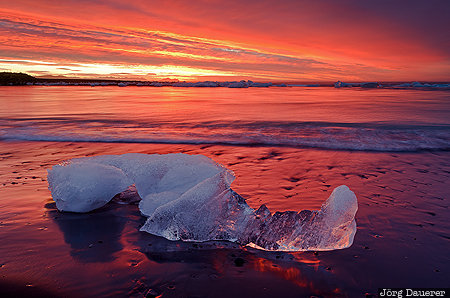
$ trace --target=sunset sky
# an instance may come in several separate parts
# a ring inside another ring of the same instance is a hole
[[[209,0],[201,1],[95,0],[20,0],[10,1],[0,0],[0,71],[24,72],[41,77],[110,78],[152,80],[172,79],[187,80],[231,80],[250,79],[260,81],[406,81],[416,80],[429,81],[450,81],[450,0],[364,1],[360,0],[292,1],[266,1],[262,0],[230,1]]]

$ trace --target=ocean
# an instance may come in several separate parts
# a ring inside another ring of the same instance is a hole
[[[450,173],[450,90],[423,90],[419,88],[394,89],[384,88],[280,87],[240,89],[214,88],[83,86],[0,86],[0,240],[0,273],[3,278],[0,286],[16,291],[31,291],[51,296],[111,296],[124,294],[139,297],[151,290],[166,297],[193,296],[197,297],[258,296],[296,297],[305,295],[350,297],[376,293],[378,288],[391,287],[394,280],[396,287],[446,287],[450,276],[449,177]],[[317,210],[335,187],[345,184],[357,195],[359,208],[356,218],[358,228],[352,248],[327,252],[303,252],[293,253],[265,252],[226,243],[197,245],[170,241],[138,231],[143,221],[136,206],[109,206],[89,214],[64,214],[56,210],[47,186],[46,169],[67,159],[104,154],[122,154],[131,152],[164,154],[179,152],[205,155],[235,172],[236,178],[232,186],[254,209],[265,203],[271,212],[293,210]]]
[[[214,144],[246,146],[305,147],[346,150],[415,152],[422,150],[450,150],[449,128],[449,110],[448,91],[431,91],[384,89],[338,89],[325,87],[319,88],[256,88],[242,89],[220,88],[174,88],[129,87],[124,90],[114,87],[67,87],[2,88],[2,105],[5,109],[0,114],[1,139],[39,141],[128,143],[205,144]]]

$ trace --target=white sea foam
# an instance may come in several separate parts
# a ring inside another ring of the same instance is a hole
[[[413,126],[352,125],[333,123],[326,124],[316,123],[307,124],[297,123],[276,124],[264,122],[252,125],[240,125],[232,121],[226,126],[229,130],[221,131],[223,124],[217,125],[213,123],[205,125],[203,130],[187,125],[181,128],[177,127],[182,133],[178,132],[174,133],[160,129],[151,133],[140,134],[134,130],[115,130],[110,122],[100,123],[96,121],[95,131],[102,124],[102,133],[99,135],[86,129],[85,123],[70,123],[75,126],[72,133],[62,128],[68,123],[51,123],[57,131],[53,132],[49,131],[48,125],[42,124],[43,131],[36,129],[41,126],[36,123],[32,125],[18,128],[14,127],[5,129],[0,134],[0,140],[15,140],[65,142],[129,143],[184,144],[216,144],[246,146],[303,147],[343,150],[394,152],[414,152],[424,150],[450,150],[450,125]],[[130,126],[134,124],[130,121]]]

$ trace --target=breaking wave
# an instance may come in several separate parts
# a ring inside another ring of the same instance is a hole
[[[105,119],[75,119],[69,118],[28,118],[0,119],[0,140],[12,140],[69,142],[135,143],[184,144],[215,144],[239,146],[308,147],[339,150],[415,152],[426,150],[436,150],[445,151],[450,150],[450,125],[440,124],[426,124],[418,125],[382,123],[377,122],[359,123],[313,122],[267,121],[240,121],[176,122],[136,121]]]

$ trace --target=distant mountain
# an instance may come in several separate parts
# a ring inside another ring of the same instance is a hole
[[[38,80],[34,77],[24,73],[3,72],[0,72],[0,85],[24,85],[28,83],[35,82]]]

